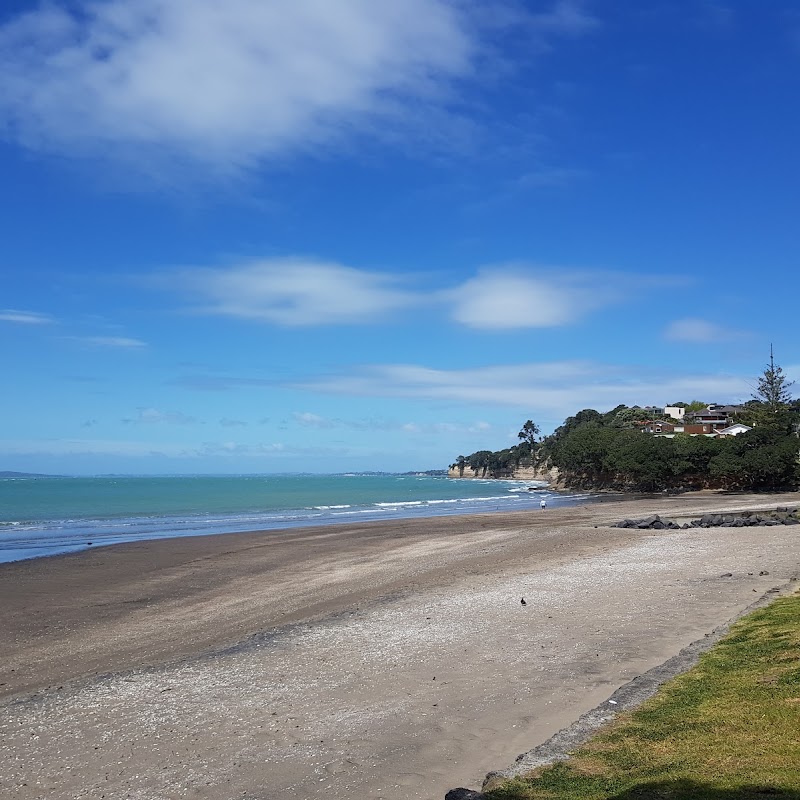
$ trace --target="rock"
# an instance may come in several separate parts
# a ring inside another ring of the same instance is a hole
[[[456,789],[449,790],[445,796],[445,800],[486,800],[486,795],[483,793],[464,788],[456,788]]]
[[[723,578],[733,577],[733,574],[729,572],[723,574],[719,576]]]

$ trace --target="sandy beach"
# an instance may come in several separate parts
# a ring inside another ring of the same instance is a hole
[[[272,800],[354,797],[440,800],[452,786],[479,787],[486,772],[502,768],[608,697],[615,689],[737,615],[772,588],[784,588],[800,574],[800,528],[787,526],[649,531],[610,528],[616,520],[656,513],[682,522],[708,511],[756,509],[798,504],[798,495],[726,495],[704,492],[672,497],[617,499],[570,508],[163,540],[95,549],[81,554],[0,565],[0,794],[15,798],[262,798]]]

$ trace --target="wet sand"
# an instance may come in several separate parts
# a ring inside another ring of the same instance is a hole
[[[798,495],[693,495],[608,501],[580,507],[168,540],[114,546],[66,556],[0,566],[0,794],[16,798],[263,798],[291,800],[338,797],[436,799],[457,784],[477,787],[488,771],[501,768],[610,695],[616,688],[736,615],[771,588],[784,586],[800,573],[800,526],[644,531],[609,528],[609,523],[654,512],[682,521],[711,510],[768,508],[798,502]]]

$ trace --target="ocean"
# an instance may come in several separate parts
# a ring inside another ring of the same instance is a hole
[[[512,510],[538,509],[543,496],[550,507],[587,501],[593,496],[550,491],[543,484],[529,481],[454,479],[438,476],[369,474],[295,475],[32,477],[0,478],[0,563],[72,552],[104,545],[172,537],[247,531],[259,531],[370,520],[384,520]]]

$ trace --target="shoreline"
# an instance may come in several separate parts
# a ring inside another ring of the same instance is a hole
[[[239,797],[253,791],[288,800],[357,795],[400,798],[438,798],[455,785],[470,785],[572,722],[627,681],[673,655],[800,571],[800,538],[793,527],[643,531],[606,527],[624,518],[656,513],[671,519],[692,518],[708,511],[762,509],[800,502],[798,494],[762,495],[700,492],[675,496],[600,499],[581,506],[333,526],[149,541],[0,565],[0,704],[0,757],[16,765],[7,778],[19,798],[70,797],[77,787],[150,797],[173,796],[187,768],[186,746],[205,760],[191,782],[196,797]],[[79,726],[87,742],[72,741],[65,731]],[[142,746],[158,734],[163,753]],[[111,761],[124,767],[105,779]],[[37,791],[33,773],[50,788]],[[44,738],[31,746],[32,731]],[[62,745],[50,753],[54,735]]]
[[[465,491],[463,487],[477,481],[458,481],[442,477],[415,476],[411,483],[392,484],[376,494],[373,486],[361,486],[353,492],[347,475],[317,476],[322,481],[345,481],[341,485],[314,487],[304,499],[293,495],[297,505],[275,505],[269,500],[258,510],[252,504],[265,502],[261,495],[256,502],[255,490],[277,491],[287,487],[291,496],[299,487],[262,486],[260,481],[247,485],[250,497],[233,499],[239,511],[213,504],[190,511],[197,489],[192,478],[176,478],[178,485],[173,487],[182,500],[173,508],[159,510],[134,509],[135,498],[109,509],[102,500],[120,502],[114,495],[117,479],[97,490],[97,500],[74,508],[67,518],[61,518],[54,507],[46,505],[53,517],[27,520],[25,508],[16,508],[14,495],[8,498],[0,528],[0,563],[74,553],[110,545],[173,538],[305,528],[332,525],[356,525],[369,521],[396,521],[467,515],[529,509],[538,506],[538,492],[524,490],[528,480],[478,480],[481,489]],[[550,487],[540,489],[562,506],[585,502],[589,493],[564,491]],[[27,498],[26,503],[51,503],[43,481],[31,480],[24,483],[37,487],[41,495]],[[366,476],[377,480],[406,481],[408,476]],[[420,492],[407,488],[421,477],[428,483]],[[153,479],[130,476],[118,479],[125,483]],[[283,480],[283,476],[264,476],[263,481]],[[453,484],[461,484],[461,490],[452,491]],[[59,481],[85,480],[60,477]],[[75,491],[81,493],[86,489],[76,485]],[[340,502],[333,502],[332,491]]]

